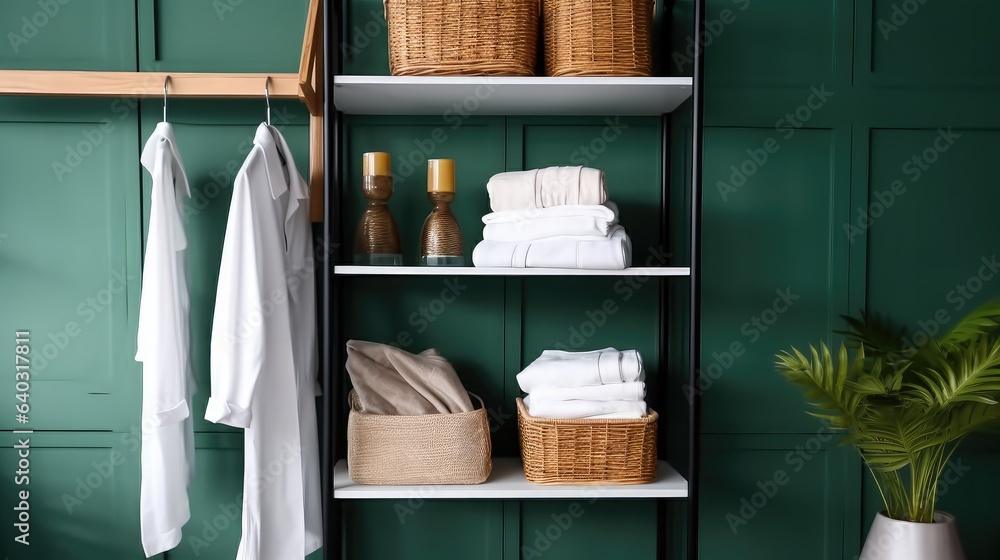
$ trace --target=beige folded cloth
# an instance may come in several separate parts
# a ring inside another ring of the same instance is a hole
[[[553,207],[563,205],[601,205],[607,201],[604,172],[600,170],[579,166],[571,167],[566,166],[496,174],[489,180],[487,187],[493,212]]]
[[[433,348],[416,355],[396,347],[366,341],[350,340],[347,344],[347,360],[346,367],[364,411],[371,414],[408,415],[469,412],[474,409],[468,394],[451,364]]]

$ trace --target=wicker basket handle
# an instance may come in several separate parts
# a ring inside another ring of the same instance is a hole
[[[478,395],[474,393],[467,391],[469,395],[473,397],[477,400],[478,400],[481,409],[485,409],[485,403],[483,399]],[[473,405],[476,405],[475,404],[473,401]],[[474,406],[474,410],[475,410],[475,406]]]

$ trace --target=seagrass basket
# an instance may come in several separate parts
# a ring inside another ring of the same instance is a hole
[[[539,24],[539,0],[384,0],[389,33],[389,53],[390,71],[392,75],[426,76],[467,75],[530,76],[535,71]]]
[[[657,455],[657,413],[650,409],[645,417],[637,419],[545,419],[531,416],[521,398],[516,400],[521,454],[525,476],[531,482],[542,484],[640,484],[652,482],[656,479]]]
[[[654,10],[654,0],[543,0],[544,53],[546,74],[550,76],[649,76],[652,72],[651,32]]]
[[[350,408],[347,431],[348,467],[350,479],[359,484],[395,485],[478,484],[486,481],[492,470],[490,431],[487,412],[481,398],[469,393],[481,407],[471,412],[450,414],[401,415],[368,414],[363,411],[357,393],[352,390],[349,395]]]

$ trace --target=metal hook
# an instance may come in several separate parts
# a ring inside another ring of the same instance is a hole
[[[271,126],[271,112],[269,94],[269,90],[268,85],[270,80],[270,76],[267,76],[265,80],[265,85],[264,92],[265,90],[266,112],[266,122],[268,126]]]
[[[163,122],[167,122],[167,85],[170,79],[170,75],[166,75],[164,80],[163,89]]]

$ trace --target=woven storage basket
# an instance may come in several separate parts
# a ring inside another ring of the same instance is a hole
[[[522,461],[527,481],[543,484],[639,484],[652,482],[656,479],[657,456],[657,413],[650,409],[648,415],[639,419],[582,419],[560,420],[537,418],[530,415],[522,399],[516,400]]]
[[[543,13],[545,68],[548,76],[649,76],[652,72],[652,52],[650,38],[653,16],[654,0],[543,0]]]
[[[384,0],[389,32],[389,53],[390,71],[392,75],[499,75],[522,76],[533,75],[535,69],[539,22],[539,0]]]
[[[365,413],[354,390],[349,395],[350,407],[347,436],[349,476],[357,484],[401,485],[418,484],[478,484],[487,480],[492,469],[490,432],[487,413],[483,401],[475,395],[480,407],[472,412],[448,414],[404,415],[385,415]]]

